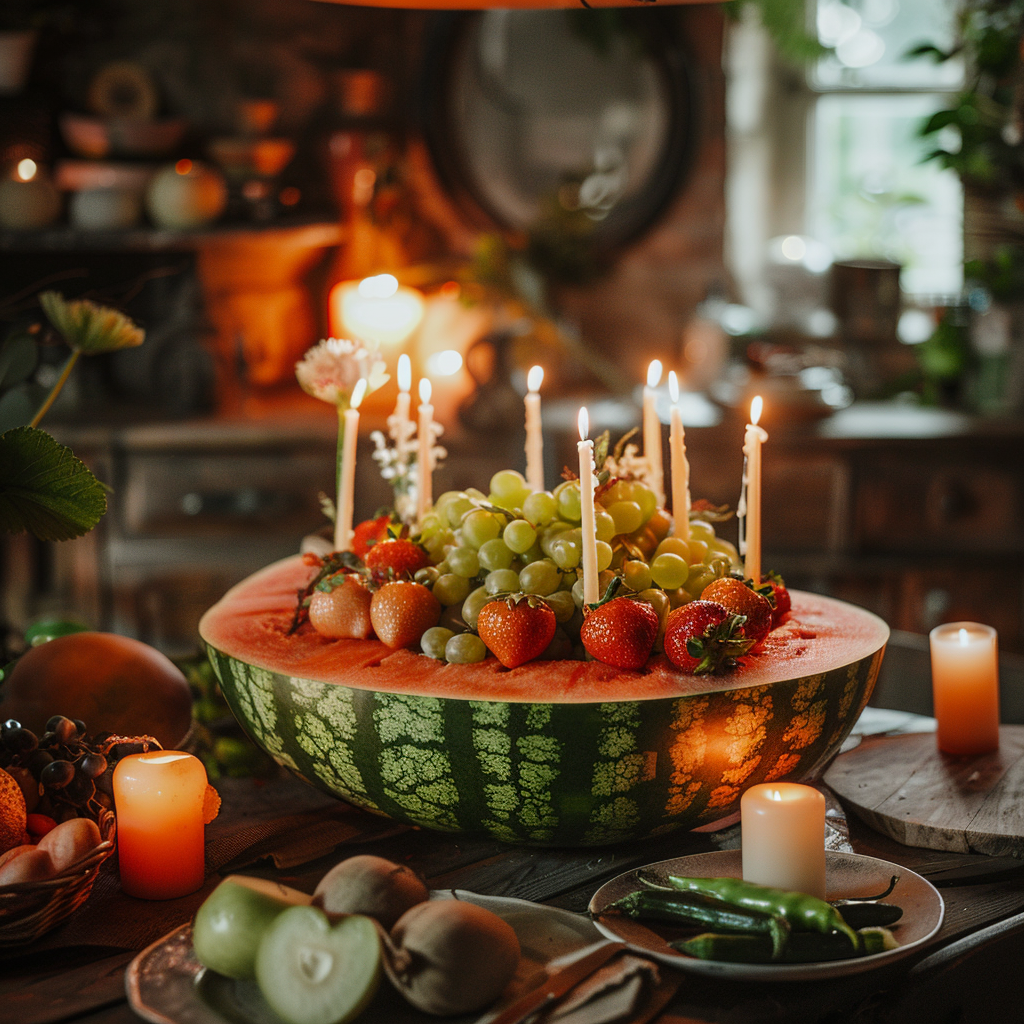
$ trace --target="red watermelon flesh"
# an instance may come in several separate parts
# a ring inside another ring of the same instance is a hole
[[[326,639],[307,624],[289,636],[298,590],[304,587],[314,572],[297,556],[273,564],[237,585],[204,615],[199,627],[203,639],[213,647],[245,662],[280,674],[340,684],[351,688],[414,695],[451,696],[466,700],[577,703],[653,699],[758,686],[832,670],[869,656],[885,645],[889,631],[885,622],[868,612],[828,598],[797,591],[792,593],[793,609],[784,623],[770,634],[757,653],[747,657],[737,669],[725,676],[692,676],[678,670],[660,654],[639,671],[620,670],[596,661],[535,661],[508,671],[493,656],[478,664],[449,665],[411,650],[394,651],[377,640]]]

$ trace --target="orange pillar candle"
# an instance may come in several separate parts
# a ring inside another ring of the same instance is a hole
[[[743,879],[752,883],[825,897],[825,798],[819,791],[811,787],[792,783],[769,783],[754,786],[743,793],[741,800],[741,838]]]
[[[149,899],[174,899],[196,891],[202,886],[205,876],[203,807],[207,784],[206,770],[196,757],[183,752],[159,750],[125,757],[118,762],[113,775],[113,787],[116,812],[119,867],[122,888],[128,895]]]
[[[953,755],[975,755],[997,750],[999,746],[999,702],[997,632],[991,626],[970,622],[954,622],[935,627],[929,634],[930,643],[934,713],[937,720],[937,742],[940,750]]]

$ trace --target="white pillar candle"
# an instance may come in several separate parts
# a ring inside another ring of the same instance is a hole
[[[807,893],[823,899],[826,893],[825,846],[825,800],[823,795],[812,787],[790,783],[770,783],[750,787],[741,797],[741,838],[743,879],[749,882],[786,890]]]
[[[417,519],[421,522],[432,507],[432,476],[433,462],[432,458],[433,440],[433,407],[430,403],[431,393],[431,382],[426,378],[422,378],[419,383],[418,430],[417,493]]]
[[[659,507],[663,507],[665,503],[661,426],[656,407],[656,389],[662,377],[662,362],[656,359],[649,364],[647,376],[647,384],[643,392],[643,431],[644,455],[647,460],[649,468],[648,486],[655,494]]]
[[[669,371],[669,390],[672,403],[670,418],[670,461],[672,490],[673,536],[688,541],[690,537],[689,515],[691,502],[689,482],[689,466],[686,454],[685,435],[679,403],[679,387],[675,371]]]
[[[581,407],[578,417],[578,426],[580,438],[578,445],[581,512],[582,557],[584,600],[585,605],[596,603],[599,599],[598,567],[596,541],[596,523],[594,503],[594,442],[588,439],[589,427],[589,417],[586,407]]]
[[[740,553],[745,556],[744,575],[758,584],[761,579],[761,510],[762,488],[762,444],[768,440],[768,434],[758,424],[763,408],[762,396],[756,396],[751,403],[750,421],[747,425],[743,447],[746,468],[741,499],[742,528],[740,536]]]
[[[528,392],[524,399],[526,438],[525,450],[526,456],[526,480],[533,491],[544,491],[543,448],[541,410],[539,389],[543,381],[544,371],[541,366],[535,364],[529,371],[527,381]]]
[[[936,627],[929,633],[930,645],[934,711],[937,722],[937,742],[940,750],[953,755],[975,755],[997,750],[999,746],[999,699],[997,633],[991,626],[970,622],[953,622]]]
[[[367,383],[362,377],[353,388],[349,407],[342,415],[344,433],[342,455],[341,471],[339,477],[335,527],[334,546],[335,551],[352,551],[354,508],[354,491],[358,433],[360,415],[358,410],[366,391]]]
[[[410,390],[411,386],[411,361],[409,356],[403,353],[399,356],[397,368],[397,378],[399,390],[393,415],[395,421],[392,427],[392,436],[400,453],[404,450],[411,432],[408,426],[409,422],[411,402]]]

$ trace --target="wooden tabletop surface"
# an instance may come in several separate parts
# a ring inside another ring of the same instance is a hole
[[[773,1022],[1008,1021],[1018,1019],[1017,970],[1024,947],[1024,862],[908,847],[874,831],[851,814],[848,822],[836,800],[829,821],[848,832],[852,850],[901,864],[929,877],[940,889],[947,908],[939,935],[921,955],[880,970],[843,979],[781,983],[726,982],[687,975],[670,1005],[656,1018],[659,1024],[684,1024],[688,1021]],[[738,846],[738,825],[706,833],[679,832],[650,841],[581,850],[527,848],[400,827],[356,810],[344,815],[346,842],[327,853],[291,869],[277,868],[269,858],[247,863],[244,853],[209,879],[204,893],[239,864],[245,873],[274,877],[308,893],[334,862],[367,851],[414,867],[434,889],[456,888],[529,900],[581,913],[600,884],[624,870],[666,858]],[[0,1024],[138,1024],[124,994],[124,969],[146,941],[145,928],[163,935],[189,920],[202,896],[155,905],[127,899],[111,883],[100,893],[101,885],[69,924],[30,947],[0,954]],[[308,787],[290,779],[273,783],[255,796],[238,780],[229,780],[223,787],[226,829],[243,795],[277,807],[294,809],[310,799]],[[927,673],[927,658],[911,644],[898,660],[902,674],[911,663],[918,674]],[[134,935],[135,949],[118,948],[119,936]],[[960,878],[966,869],[982,872],[974,877]]]

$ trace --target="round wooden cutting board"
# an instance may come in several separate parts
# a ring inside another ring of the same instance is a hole
[[[866,738],[858,747],[838,757],[823,777],[826,784],[864,821],[878,831],[906,845],[946,851],[982,853],[995,856],[1024,856],[1024,726],[1001,725],[999,750],[986,755],[958,757],[939,752],[934,733]]]

